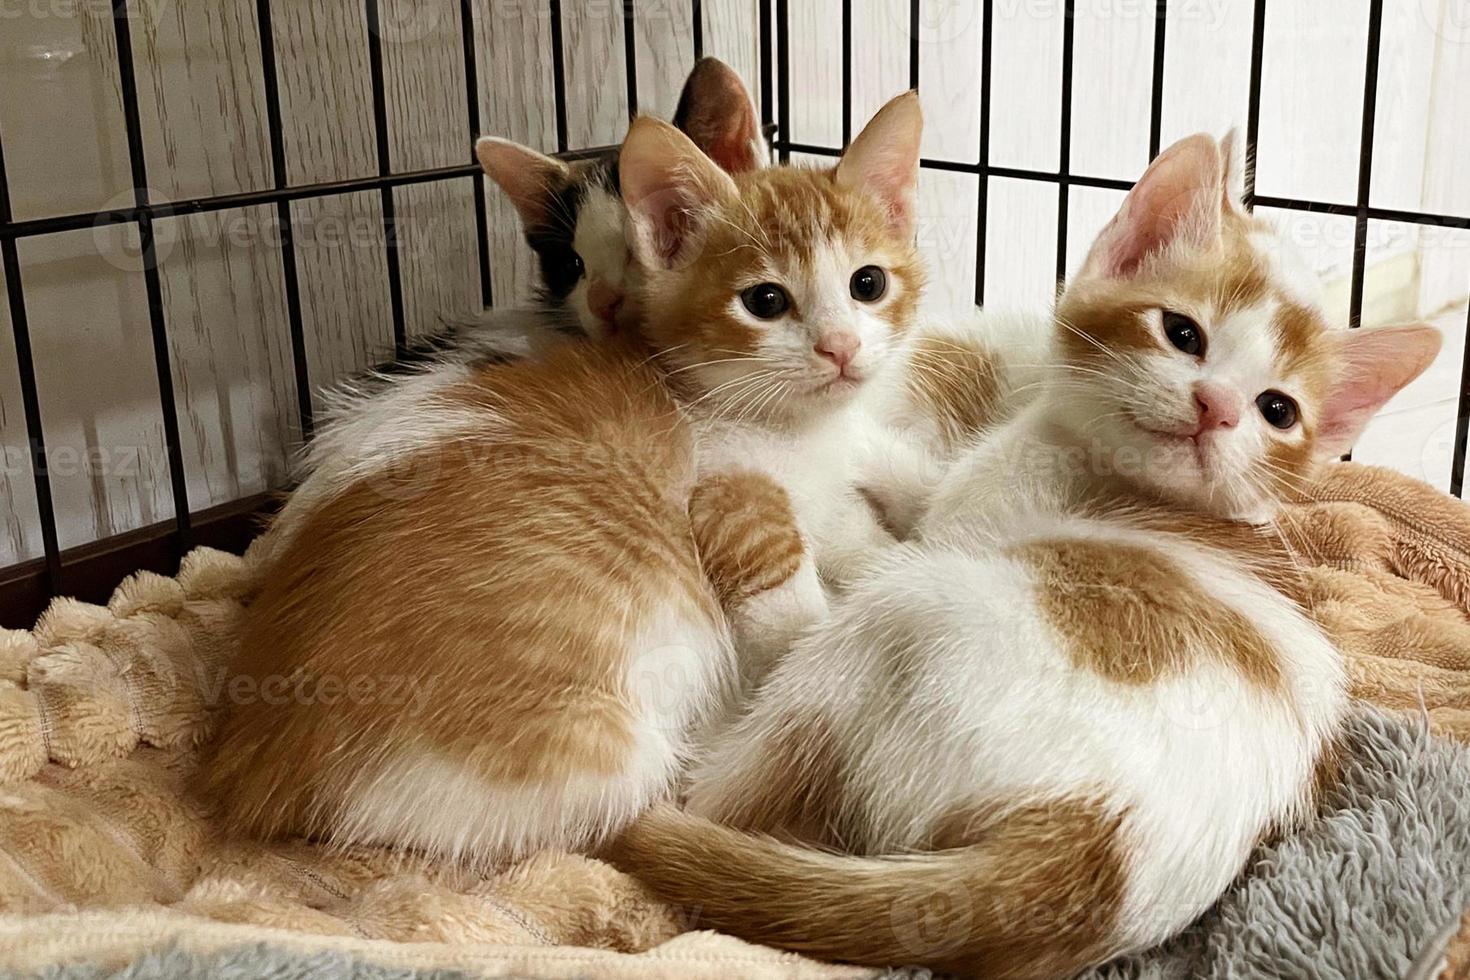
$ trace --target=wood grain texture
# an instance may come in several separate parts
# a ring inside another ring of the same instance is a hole
[[[934,123],[925,127],[923,153],[928,157],[972,163],[978,161],[980,121],[982,18],[981,5],[940,0],[924,0],[920,8],[920,96],[926,119]]]
[[[19,248],[60,542],[62,548],[78,545],[172,517],[173,510],[146,300],[133,227],[114,225],[21,241]]]
[[[1149,160],[1150,112],[1154,26],[1153,5],[1147,4],[1095,6],[1086,3],[1078,5],[1075,21],[1072,114],[1071,169],[1073,173],[1132,180],[1142,173]],[[1115,110],[1124,105],[1141,109],[1122,113]]]
[[[622,4],[613,0],[582,0],[563,4],[563,34],[569,147],[575,149],[619,143],[626,132],[628,119],[626,68],[624,55]]]
[[[843,77],[840,36],[841,22],[841,0],[810,0],[789,5],[791,79],[792,91],[790,130],[791,138],[797,142],[834,147],[842,146]]]
[[[0,567],[37,557],[42,553],[41,537],[21,394],[20,380],[16,368],[15,350],[8,303],[0,302]],[[6,279],[0,270],[0,295],[4,294]]]
[[[909,7],[908,0],[870,0],[863,4],[855,4],[855,18],[853,26],[853,131],[855,135],[879,108],[890,99],[909,88],[909,49],[908,41]],[[797,90],[793,88],[793,101],[797,98]]]
[[[725,60],[744,79],[760,111],[761,107],[759,31],[759,0],[704,0],[703,6],[705,54]]]
[[[694,63],[694,34],[692,5],[686,0],[633,0],[635,52],[639,112],[667,119],[672,117],[684,81]]]
[[[544,151],[556,151],[556,138],[550,21],[546,10],[537,5],[486,0],[476,0],[474,12],[482,133],[511,139]],[[521,234],[516,211],[494,185],[486,180],[487,219],[492,257],[492,285],[497,306],[525,302],[530,296],[535,278],[534,259]]]

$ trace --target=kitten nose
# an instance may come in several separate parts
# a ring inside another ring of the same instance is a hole
[[[598,318],[606,323],[613,324],[623,299],[621,293],[600,279],[593,279],[588,287],[587,300],[589,307]]]
[[[821,356],[832,361],[838,368],[840,372],[844,372],[860,348],[862,342],[852,333],[834,333],[823,335],[814,346],[815,351]]]
[[[1194,396],[1199,410],[1197,434],[1214,429],[1235,427],[1240,421],[1240,410],[1238,402],[1233,393],[1222,386],[1208,383],[1201,383],[1195,387]]]

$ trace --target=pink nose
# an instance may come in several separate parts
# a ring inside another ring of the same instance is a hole
[[[1197,435],[1215,429],[1232,428],[1239,424],[1240,416],[1239,401],[1230,390],[1222,386],[1206,382],[1196,385],[1194,393],[1196,403],[1199,409]]]
[[[832,361],[838,368],[840,372],[845,372],[861,346],[861,342],[855,335],[848,333],[835,333],[825,335],[816,343],[814,349],[821,356]]]
[[[613,324],[622,303],[622,294],[601,279],[594,279],[588,287],[587,300],[590,310],[604,323]]]

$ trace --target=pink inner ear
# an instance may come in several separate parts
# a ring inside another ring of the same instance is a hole
[[[1425,324],[1404,327],[1364,328],[1348,332],[1340,340],[1340,362],[1338,376],[1323,405],[1317,432],[1319,449],[1326,454],[1337,455],[1350,449],[1374,415],[1396,394],[1421,374],[1431,364],[1441,348],[1442,338],[1438,330]]]
[[[699,148],[727,172],[737,173],[761,167],[759,127],[753,103],[743,83],[731,68],[714,58],[707,58],[698,63],[685,83],[674,118],[674,125],[687,134]]]
[[[1224,172],[1218,148],[1212,138],[1201,134],[1179,141],[1158,156],[1126,198],[1120,210],[1098,236],[1083,272],[1117,278],[1131,276],[1148,257],[1159,253],[1183,238],[1203,243],[1218,234],[1225,197],[1223,186]]]

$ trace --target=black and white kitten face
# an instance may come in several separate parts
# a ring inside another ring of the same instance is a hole
[[[476,142],[476,155],[486,173],[503,189],[520,214],[528,243],[536,255],[540,274],[539,297],[548,308],[568,311],[581,331],[591,337],[605,336],[638,321],[639,270],[628,249],[625,208],[621,198],[615,158],[567,163],[510,141],[485,137]],[[716,162],[732,173],[753,169],[765,163],[767,152],[750,95],[734,71],[717,59],[707,58],[697,64],[684,85],[674,123]]]

